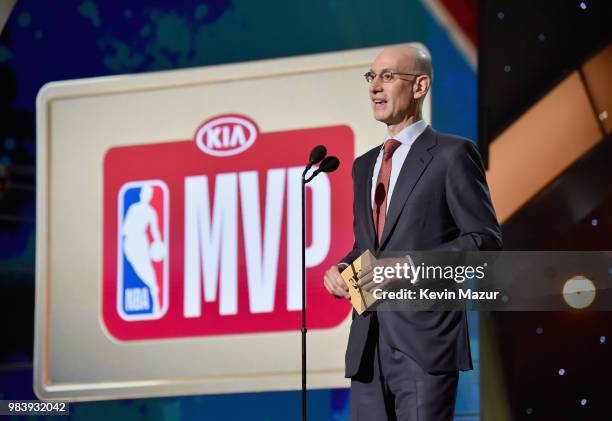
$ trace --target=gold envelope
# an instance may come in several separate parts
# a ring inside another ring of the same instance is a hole
[[[358,314],[361,314],[376,301],[372,293],[361,289],[358,285],[357,274],[362,268],[372,265],[376,259],[370,250],[366,250],[363,254],[356,259],[341,272],[341,276],[348,287],[351,303]]]

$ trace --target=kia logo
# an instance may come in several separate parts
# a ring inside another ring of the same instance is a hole
[[[195,134],[195,140],[198,147],[204,153],[214,156],[223,157],[235,155],[243,152],[253,145],[258,135],[258,127],[254,121],[244,116],[238,115],[221,115],[208,120],[202,124]]]

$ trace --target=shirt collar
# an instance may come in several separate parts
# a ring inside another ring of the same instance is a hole
[[[401,130],[396,136],[392,137],[388,134],[385,136],[385,141],[392,138],[398,140],[404,145],[411,146],[416,140],[425,130],[427,127],[427,123],[422,119],[414,123]]]

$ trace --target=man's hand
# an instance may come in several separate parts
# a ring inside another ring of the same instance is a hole
[[[348,288],[340,274],[340,268],[344,269],[345,265],[333,265],[326,272],[324,276],[324,284],[328,292],[339,298],[349,298]]]
[[[362,290],[371,292],[373,289],[378,288],[382,290],[388,290],[392,288],[396,282],[406,280],[401,278],[389,277],[384,276],[381,282],[376,282],[374,278],[374,268],[379,267],[383,268],[388,267],[394,267],[398,264],[402,266],[409,262],[405,257],[390,257],[375,260],[371,265],[362,267],[361,271],[357,274],[358,284]],[[380,278],[383,275],[379,274]]]
[[[377,264],[378,260],[372,263],[372,264],[367,266],[363,266],[361,270],[357,274],[358,285],[362,290],[366,291],[370,291],[376,287],[380,288],[380,284],[374,282],[374,274],[373,269]]]

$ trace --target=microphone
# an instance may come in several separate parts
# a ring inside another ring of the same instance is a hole
[[[312,149],[311,154],[310,152],[309,162],[305,169],[306,173],[312,166],[313,165],[318,163],[322,161],[325,157],[327,152],[326,147],[322,145],[318,145]]]
[[[302,280],[301,284],[302,300],[301,329],[301,339],[302,365],[301,369],[302,377],[301,400],[302,408],[302,421],[307,421],[307,384],[306,380],[307,374],[306,341],[306,335],[307,331],[306,322],[306,254],[306,209],[305,205],[306,201],[306,184],[321,172],[333,172],[338,168],[340,163],[337,157],[326,157],[327,150],[323,145],[319,145],[311,150],[308,166],[306,166],[301,178],[301,250],[302,254],[301,259],[301,270]],[[306,175],[312,165],[320,163],[318,168],[314,171],[310,178],[306,180]]]
[[[339,167],[340,163],[338,158],[334,156],[330,156],[330,157],[325,158],[321,163],[318,170],[316,171],[325,172],[333,172]]]
[[[326,172],[326,173],[335,171],[339,167],[340,163],[338,158],[334,156],[324,158],[320,165],[318,169],[314,171],[312,175],[306,182],[307,183],[315,177],[321,172]]]

